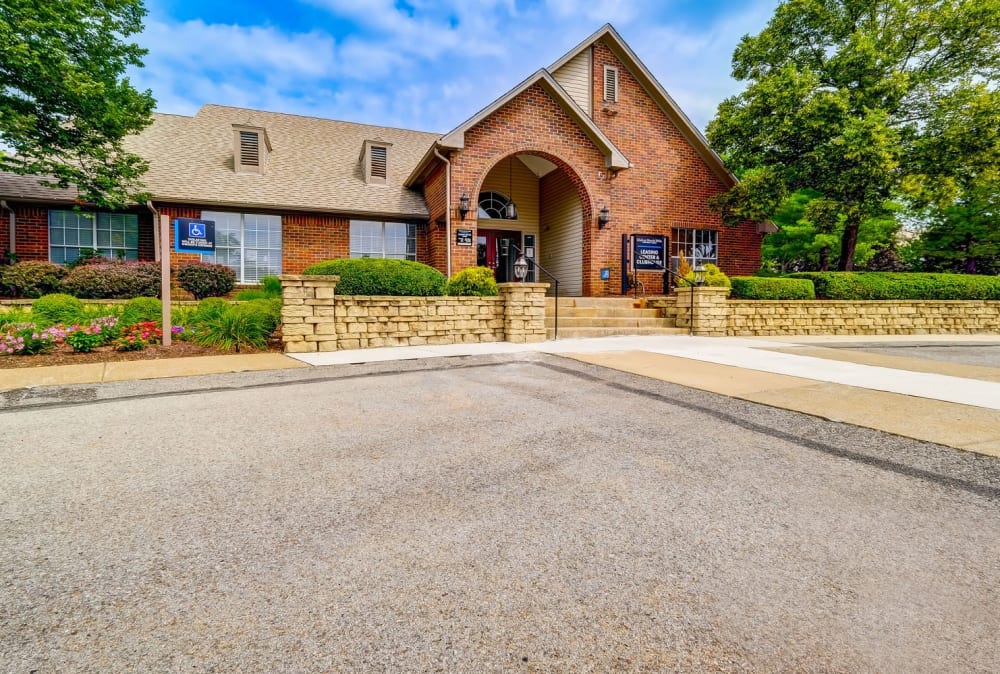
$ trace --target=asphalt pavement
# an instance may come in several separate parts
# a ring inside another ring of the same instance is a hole
[[[0,668],[11,672],[49,671],[994,671],[1000,659],[1000,526],[1000,460],[553,355],[519,353],[11,390],[0,413],[0,532]]]

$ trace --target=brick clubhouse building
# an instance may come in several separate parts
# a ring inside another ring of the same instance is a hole
[[[340,257],[389,257],[419,260],[448,274],[476,264],[492,267],[499,281],[512,280],[512,264],[522,249],[560,281],[561,295],[613,296],[623,292],[623,234],[668,235],[670,257],[716,263],[728,274],[750,274],[759,267],[761,237],[774,225],[748,222],[725,228],[707,201],[736,182],[704,138],[612,27],[606,25],[548,68],[540,70],[446,135],[206,104],[192,117],[155,113],[153,124],[126,145],[151,163],[143,182],[153,199],[122,213],[74,207],[75,192],[44,187],[31,177],[0,174],[0,249],[14,252],[19,260],[73,261],[81,249],[96,248],[113,257],[157,259],[157,215],[213,220],[217,231],[214,255],[171,253],[173,264],[200,259],[232,266],[242,283],[255,283],[265,274],[298,273],[313,262]],[[640,277],[650,295],[662,291],[662,274],[648,273]]]

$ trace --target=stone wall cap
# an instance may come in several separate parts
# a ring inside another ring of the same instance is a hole
[[[340,278],[338,275],[305,275],[285,274],[281,274],[278,278],[283,281],[326,281],[339,282]]]
[[[498,283],[497,286],[499,289],[512,288],[545,289],[549,288],[551,284],[545,283],[514,282],[513,282],[506,282],[502,283]]]

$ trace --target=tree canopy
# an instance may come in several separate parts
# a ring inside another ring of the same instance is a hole
[[[714,203],[730,217],[746,217],[767,209],[774,214],[788,193],[809,188],[820,196],[809,203],[807,218],[827,234],[842,223],[839,268],[852,270],[861,225],[882,219],[908,184],[914,192],[945,194],[965,165],[962,147],[945,140],[945,147],[931,147],[926,140],[936,132],[931,120],[955,123],[962,115],[940,116],[940,109],[995,91],[1000,59],[1000,4],[993,0],[788,0],[780,5],[766,28],[757,36],[744,36],[733,55],[733,76],[748,83],[743,93],[725,100],[707,129],[709,139],[734,166],[756,171],[754,185],[739,185]],[[928,156],[952,153],[956,160],[929,171]]]
[[[120,207],[139,196],[141,176],[147,167],[145,160],[124,150],[122,140],[150,124],[154,101],[149,91],[138,92],[124,75],[129,66],[140,66],[145,51],[127,39],[141,30],[145,11],[141,0],[4,0],[0,5],[0,140],[10,151],[0,152],[0,170],[41,177],[43,183],[55,187],[78,187],[80,200],[108,207]]]

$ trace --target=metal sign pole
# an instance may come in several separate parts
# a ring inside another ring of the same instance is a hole
[[[162,323],[162,345],[170,348],[172,341],[171,299],[170,286],[170,261],[171,257],[169,243],[170,231],[170,221],[168,215],[160,215],[160,223],[161,279]]]

